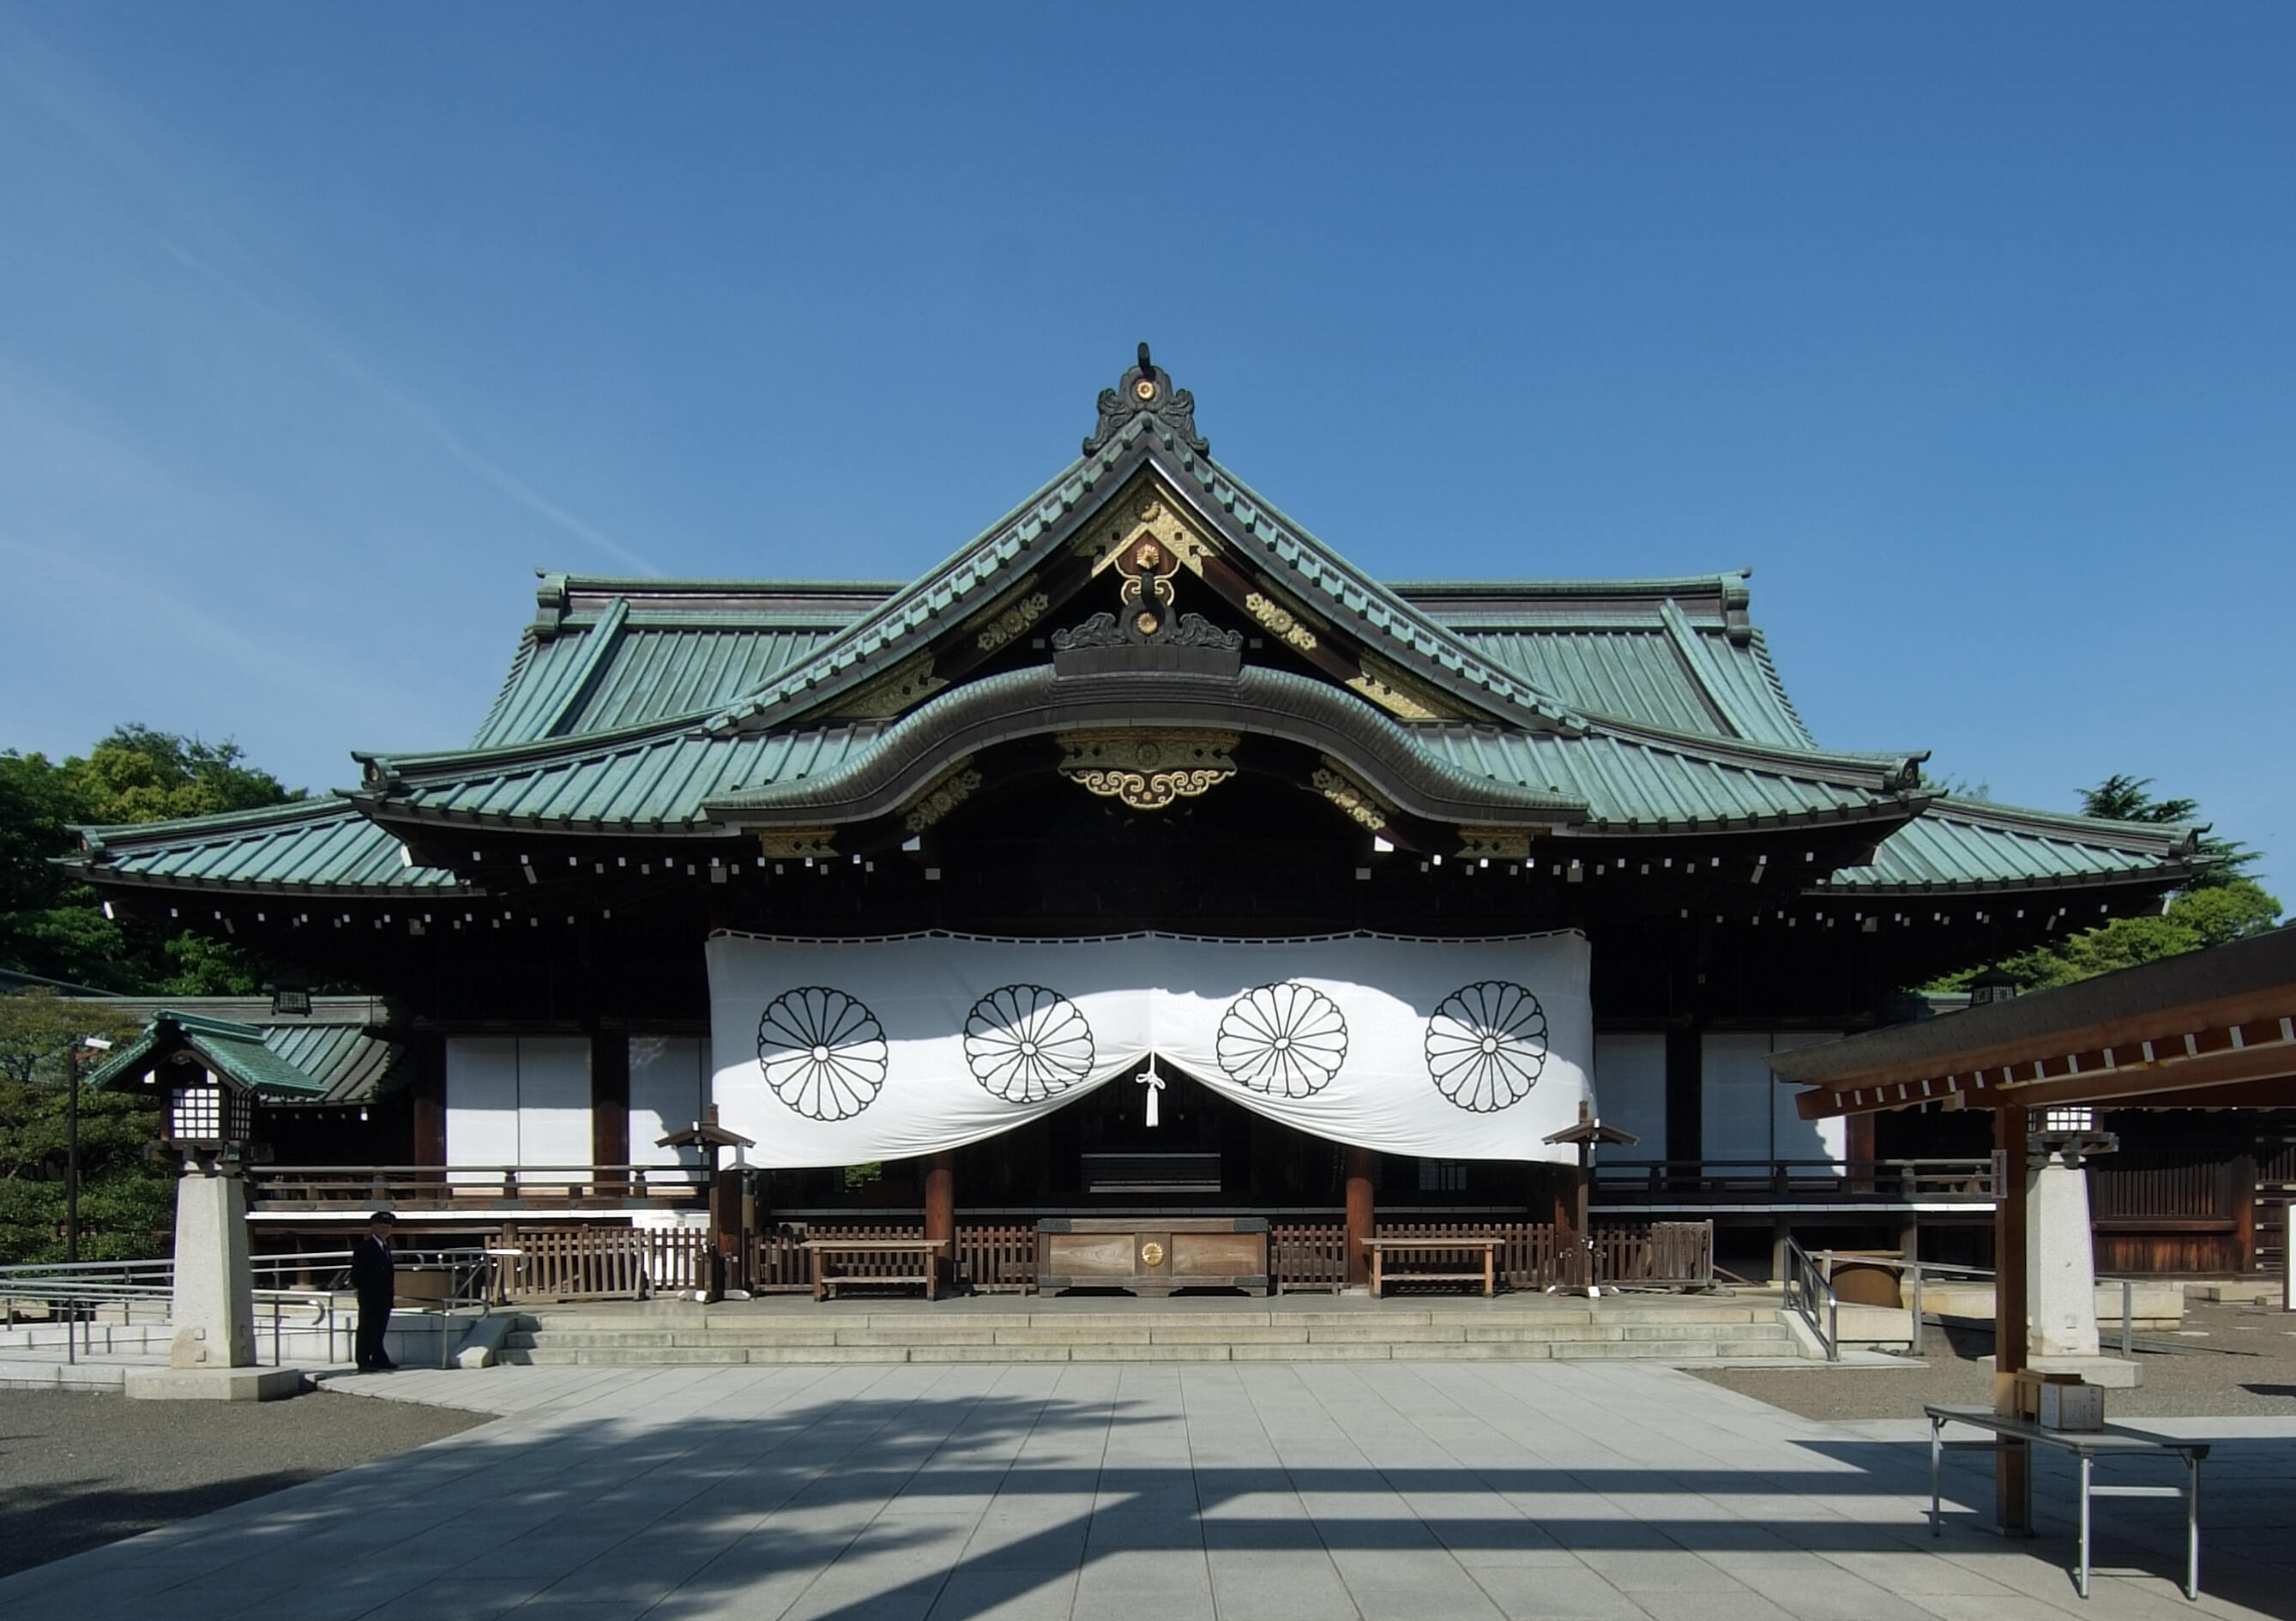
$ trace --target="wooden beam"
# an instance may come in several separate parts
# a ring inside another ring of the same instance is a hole
[[[2133,1014],[1958,1051],[1930,1054],[1825,1078],[1816,1085],[1833,1094],[1915,1082],[1948,1073],[1963,1073],[2058,1060],[2067,1055],[2140,1046],[2144,1042],[2181,1044],[2186,1035],[2296,1017],[2296,994],[2284,985],[2265,991]]]
[[[2279,1036],[2280,1021],[2250,1020],[2243,1024],[2187,1029],[2152,1044],[2174,1049],[2177,1056],[2107,1065],[2101,1048],[2070,1055],[2031,1056],[2006,1064],[1973,1065],[1963,1058],[1953,1059],[1954,1069],[1890,1083],[1845,1087],[1835,1083],[1797,1094],[1797,1111],[1804,1120],[1907,1107],[1955,1093],[1975,1094],[1971,1101],[2017,1099],[2025,1107],[2105,1101],[2121,1096],[2236,1084],[2296,1075],[2296,1043]],[[2113,1044],[2112,1057],[2142,1049],[2142,1043]],[[2275,1038],[2264,1043],[2252,1039],[2259,1028],[2269,1028]],[[2040,1074],[2031,1080],[2013,1077],[2038,1069]],[[2197,1052],[2184,1056],[2187,1037]]]

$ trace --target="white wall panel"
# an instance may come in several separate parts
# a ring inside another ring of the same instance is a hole
[[[1598,1149],[1597,1160],[1666,1158],[1666,1036],[1661,1032],[1597,1033],[1595,1044],[1596,1113],[1602,1123],[1634,1134],[1640,1141],[1633,1145]]]
[[[518,1078],[519,1164],[552,1167],[588,1166],[593,1158],[592,1101],[589,1038],[583,1036],[519,1037]]]
[[[449,1037],[446,1044],[446,1118],[447,1156],[448,1166],[504,1166],[519,1160],[518,1042],[514,1037]]]
[[[633,1035],[629,1039],[629,1149],[631,1163],[645,1165],[700,1165],[699,1150],[657,1147],[657,1139],[706,1118],[708,1063],[707,1042],[701,1038]]]

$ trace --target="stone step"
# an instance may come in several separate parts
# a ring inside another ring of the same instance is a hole
[[[1063,1324],[990,1328],[969,1323],[906,1324],[886,1328],[801,1323],[719,1329],[650,1330],[545,1327],[513,1330],[504,1341],[512,1349],[652,1350],[930,1346],[980,1347],[1076,1345],[1256,1345],[1274,1347],[1320,1344],[1438,1345],[1468,1343],[1537,1344],[1714,1341],[1787,1338],[1786,1330],[1774,1320],[1768,1322],[1711,1322],[1555,1324],[1466,1321],[1431,1326],[1370,1324],[1258,1328],[1198,1322],[1181,1328],[1090,1328]]]
[[[1567,1341],[1344,1342],[1201,1344],[1109,1343],[996,1345],[931,1344],[830,1346],[814,1345],[727,1347],[505,1347],[499,1360],[513,1365],[668,1366],[672,1365],[1020,1363],[1210,1363],[1213,1362],[1641,1360],[1680,1363],[1792,1356],[1794,1345],[1783,1334],[1768,1335],[1750,1324],[1744,1336],[1725,1339]]]
[[[687,1366],[793,1363],[1365,1361],[1640,1359],[1677,1362],[1793,1356],[1796,1343],[1774,1308],[1687,1305],[1670,1308],[1280,1314],[1078,1313],[951,1313],[661,1314],[551,1312],[526,1314],[504,1340],[499,1360],[522,1365]]]

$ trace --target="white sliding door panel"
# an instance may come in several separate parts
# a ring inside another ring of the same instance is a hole
[[[1666,1036],[1661,1032],[1598,1033],[1595,1042],[1596,1115],[1603,1124],[1635,1134],[1639,1141],[1632,1146],[1607,1146],[1598,1150],[1598,1161],[1666,1158]]]
[[[449,1166],[508,1166],[519,1160],[518,1042],[514,1037],[449,1037],[446,1043],[446,1118],[447,1158]],[[496,1179],[476,1175],[450,1177],[450,1181],[480,1183]]]
[[[706,1118],[707,1042],[701,1038],[633,1035],[629,1039],[629,1150],[631,1163],[652,1166],[700,1165],[699,1150],[657,1147],[659,1138]]]
[[[520,1163],[526,1167],[586,1167],[593,1162],[592,1100],[589,1039],[582,1036],[519,1037],[518,1101]]]

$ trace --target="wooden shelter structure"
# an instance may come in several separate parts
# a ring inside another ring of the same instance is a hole
[[[1996,1222],[1996,1408],[2013,1413],[2014,1376],[2027,1364],[2030,1310],[2027,1264],[2027,1172],[2031,1155],[2060,1136],[2128,1121],[2120,1134],[2141,1139],[2144,1127],[2133,1112],[2296,1109],[2296,928],[1980,1007],[1948,1019],[1901,1026],[1782,1055],[1772,1061],[1780,1079],[1804,1086],[1796,1107],[1809,1120],[1934,1109],[1988,1118],[2001,1168]],[[2012,1529],[2030,1526],[2029,1461],[2021,1447],[1998,1453],[1998,1523]]]
[[[1922,1211],[1982,1219],[1990,1201],[1983,1151],[1956,1116],[1874,1130],[1871,1111],[1805,1118],[1781,1106],[1773,1058],[1887,1019],[1907,986],[2157,902],[2194,871],[2191,831],[2022,810],[1944,791],[1923,774],[1923,753],[1821,748],[1786,695],[1739,571],[1688,578],[1381,583],[1212,458],[1193,402],[1144,349],[1100,401],[1081,455],[914,582],[545,578],[501,687],[468,745],[429,753],[360,752],[356,786],[284,806],[147,826],[86,828],[73,866],[115,906],[225,935],[299,984],[363,986],[389,1001],[387,1082],[326,1102],[346,1123],[320,1157],[381,1172],[402,1211],[427,1199],[442,1219],[530,1201],[574,1220],[630,1223],[674,1186],[698,1203],[694,1151],[649,1146],[707,1110],[745,1053],[713,1051],[705,941],[731,930],[849,941],[934,931],[962,938],[1083,940],[1141,929],[1229,942],[1371,935],[1458,941],[1574,930],[1590,944],[1593,1074],[1606,1119],[1649,1158],[1597,1190],[1589,1219],[1737,1221],[1765,1242],[1783,1222],[1893,1228]],[[1147,1206],[1270,1216],[1283,1254],[1317,1254],[1343,1223],[1349,1273],[1379,1219],[1543,1221],[1557,1192],[1539,1165],[1374,1151],[1256,1118],[1185,1074],[1171,1074],[1152,1131],[1153,1088],[1109,1085],[1019,1129],[919,1161],[783,1169],[751,1183],[759,1238],[789,1221],[1001,1222]],[[325,1177],[284,1162],[257,1178],[258,1218],[291,1224],[330,1216]],[[1384,456],[1376,406],[1327,381],[1332,430]]]

